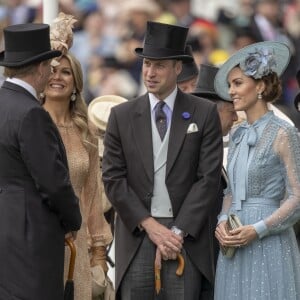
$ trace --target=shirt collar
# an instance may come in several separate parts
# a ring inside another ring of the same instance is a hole
[[[164,99],[163,100],[167,105],[170,110],[173,111],[175,100],[177,93],[178,90],[177,85],[175,88],[170,95],[169,95]],[[158,99],[154,94],[150,93],[149,92],[149,97],[150,101],[151,111],[153,111],[158,102],[162,101]]]
[[[24,81],[18,78],[7,78],[6,81],[13,83],[22,87],[32,94],[37,100],[37,95],[36,91],[31,85]]]

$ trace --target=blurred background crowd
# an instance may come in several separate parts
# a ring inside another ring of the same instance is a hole
[[[284,90],[281,99],[276,105],[288,115],[300,130],[300,120],[299,115],[294,106],[294,99],[299,90],[296,74],[300,67],[300,0],[177,0],[59,0],[60,11],[74,15],[77,20],[74,30],[74,39],[71,51],[81,62],[84,73],[84,94],[87,104],[96,97],[109,94],[114,94],[130,99],[142,93],[144,89],[141,79],[141,72],[142,60],[136,56],[133,50],[137,47],[142,46],[147,20],[151,20],[165,23],[182,25],[190,28],[188,42],[191,46],[196,64],[205,63],[219,66],[233,53],[242,47],[255,42],[267,40],[284,42],[290,47],[292,54],[291,62],[282,77]],[[42,22],[42,0],[0,0],[0,23],[1,29],[7,25],[31,22]],[[0,30],[0,51],[3,47],[2,30]]]

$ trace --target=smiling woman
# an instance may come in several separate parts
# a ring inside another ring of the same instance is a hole
[[[281,86],[279,78],[289,62],[289,50],[286,45],[274,42],[264,42],[255,44],[242,49],[228,59],[219,70],[215,78],[215,88],[220,97],[232,98],[235,110],[245,112],[246,120],[242,122],[234,129],[229,141],[228,160],[227,167],[229,184],[225,192],[222,210],[220,214],[215,234],[221,246],[230,247],[236,247],[234,258],[228,258],[220,254],[217,265],[215,289],[215,300],[240,299],[270,299],[279,300],[284,299],[295,300],[300,298],[300,269],[296,266],[300,266],[300,255],[293,228],[300,216],[300,141],[298,133],[295,127],[277,116],[270,108],[270,103],[275,101],[281,95]],[[244,226],[229,231],[227,221],[231,214],[237,215]]]
[[[83,79],[81,66],[78,60],[66,50],[64,54],[52,64],[52,71],[43,93],[42,102],[44,108],[50,115],[58,129],[65,147],[70,175],[71,183],[80,202],[80,208],[83,220],[81,228],[78,232],[75,242],[77,253],[75,264],[74,282],[75,288],[75,300],[92,299],[92,283],[91,266],[94,274],[102,273],[106,273],[108,269],[106,262],[106,246],[112,241],[112,236],[110,228],[105,219],[101,200],[102,190],[100,182],[101,181],[100,166],[98,151],[98,140],[96,134],[96,128],[88,119],[86,104],[82,96],[83,84]],[[65,249],[65,275],[67,275],[69,257],[70,253],[68,248]],[[62,21],[69,26],[72,24],[67,16],[61,14],[61,19],[56,20],[56,24]],[[59,42],[59,31],[56,36]],[[61,48],[59,45],[55,44],[57,48]]]

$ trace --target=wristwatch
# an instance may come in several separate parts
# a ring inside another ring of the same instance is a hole
[[[184,238],[185,237],[187,236],[187,233],[186,233],[182,230],[175,226],[172,226],[171,229],[171,231],[178,235],[179,235]]]

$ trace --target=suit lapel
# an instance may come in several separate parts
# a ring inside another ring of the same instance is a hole
[[[166,177],[167,177],[173,165],[180,150],[181,146],[184,141],[188,127],[192,120],[195,107],[191,104],[190,100],[187,95],[178,90],[174,106],[172,117],[168,150],[167,162]],[[185,119],[182,115],[185,111],[190,114],[190,117]]]
[[[147,94],[140,97],[137,101],[136,105],[136,109],[133,114],[133,121],[132,119],[133,126],[133,130],[135,141],[145,168],[145,170],[150,180],[154,180],[153,179],[154,168],[153,155],[152,134],[151,123],[150,102]]]

